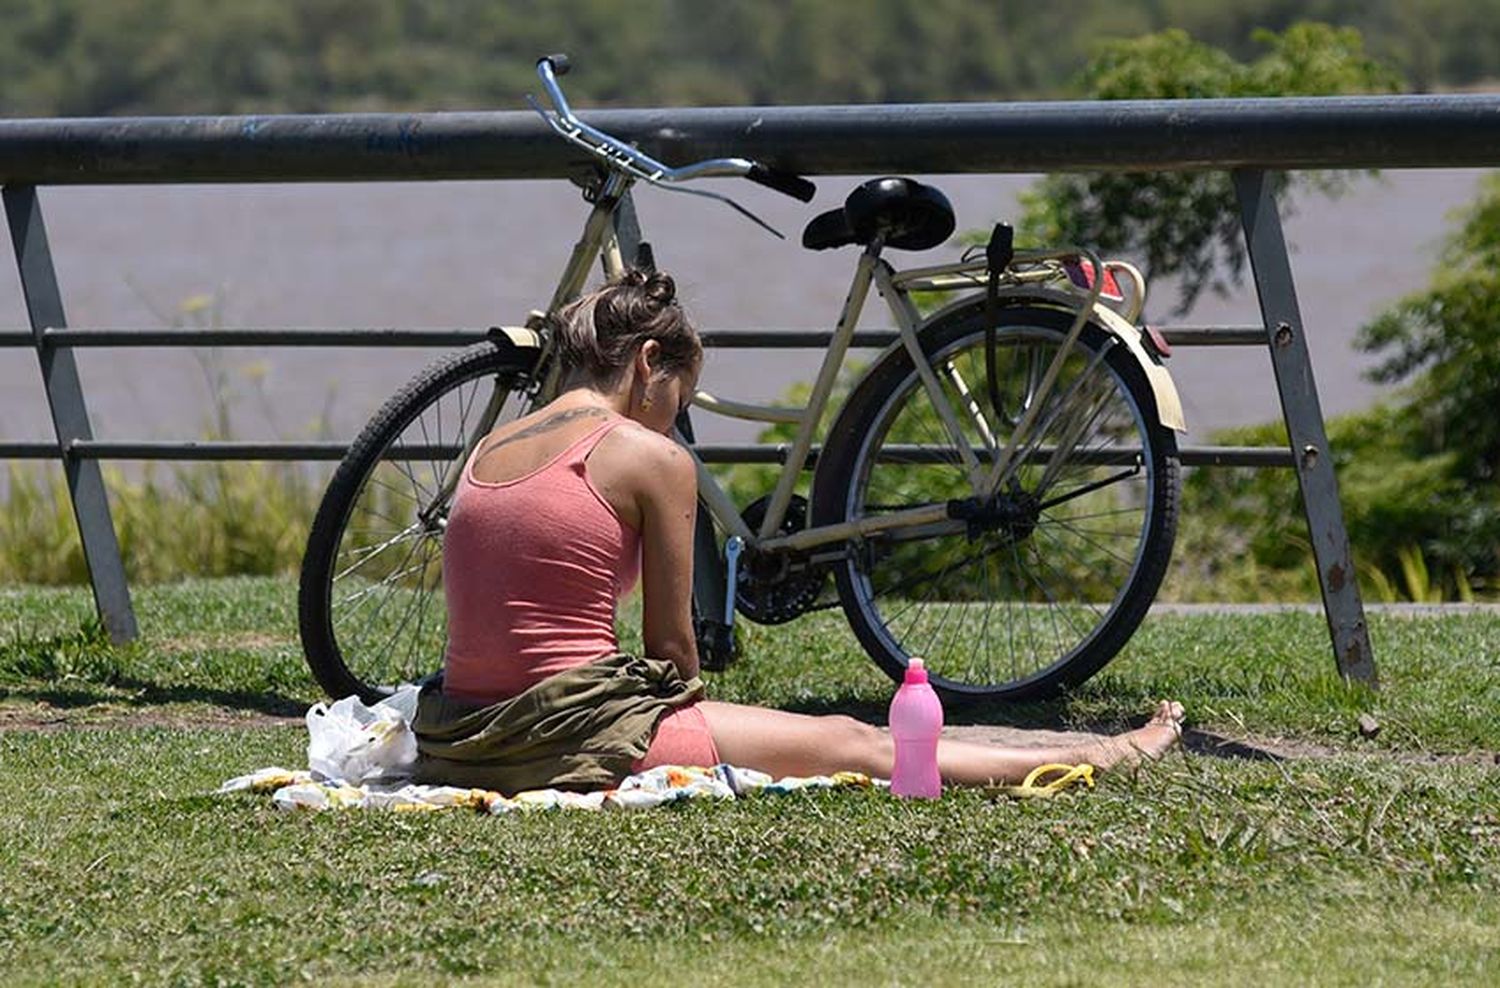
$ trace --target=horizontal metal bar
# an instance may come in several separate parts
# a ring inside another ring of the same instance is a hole
[[[1185,466],[1256,467],[1291,467],[1296,464],[1292,452],[1286,447],[1246,447],[1187,446],[1179,448],[1180,462]],[[697,444],[693,449],[707,463],[738,463],[779,464],[785,462],[790,450],[787,445],[723,444]],[[882,459],[893,462],[926,463],[957,462],[951,450],[932,447],[898,445],[887,448]],[[1072,461],[1099,464],[1129,463],[1138,453],[1139,449],[1122,448],[1073,455]],[[1041,449],[1032,457],[1034,462],[1047,462],[1049,450]],[[822,447],[813,446],[809,458],[809,466],[815,461]],[[976,448],[974,453],[982,460],[988,457],[987,451]]]
[[[339,461],[349,449],[348,442],[218,441],[140,441],[90,440],[73,442],[69,448],[71,454],[79,459],[96,460],[222,461],[256,460],[263,461]],[[58,459],[62,455],[56,443],[0,443],[0,458],[17,459]],[[419,460],[430,458],[435,454],[458,455],[458,447],[413,446],[403,448],[403,458]]]
[[[777,329],[750,329],[746,330],[706,330],[700,333],[705,346],[722,349],[766,349],[787,348],[826,349],[831,345],[834,336],[832,332]],[[899,338],[895,331],[878,330],[855,332],[851,338],[851,347],[881,349],[890,345]]]
[[[296,347],[458,347],[485,340],[487,329],[467,328],[439,329],[355,328],[262,328],[198,330],[131,328],[67,329],[44,330],[43,339],[49,345],[81,348],[283,346]],[[718,349],[826,349],[834,339],[831,332],[788,329],[746,329],[742,330],[704,330],[701,335],[705,346]],[[1216,346],[1265,344],[1265,330],[1261,327],[1158,327],[1169,343],[1175,346]],[[850,345],[855,348],[883,349],[898,341],[898,333],[887,330],[855,332]],[[0,348],[34,347],[34,336],[28,331],[4,330],[0,332]]]
[[[191,461],[242,460],[284,461],[338,461],[347,453],[347,442],[219,441],[138,441],[92,440],[76,442],[70,447],[75,456],[85,459]],[[1292,467],[1295,461],[1290,450],[1283,447],[1236,447],[1188,446],[1179,449],[1182,464],[1192,466]],[[695,444],[694,449],[706,463],[783,463],[788,453],[787,446],[748,444]],[[43,442],[0,442],[0,459],[57,459],[61,456],[58,444]],[[908,462],[943,462],[953,458],[951,453],[914,446],[895,446],[889,452],[892,459]],[[402,459],[421,460],[437,455],[457,456],[457,446],[412,446],[403,448]],[[1135,451],[1124,449],[1077,458],[1081,461],[1103,463],[1128,462]],[[808,463],[815,462],[820,447],[813,447]],[[1046,460],[1046,450],[1042,450],[1036,459]]]
[[[55,460],[60,458],[60,451],[58,445],[54,442],[0,442],[0,459],[15,460],[42,459],[51,459]]]
[[[1192,326],[1156,327],[1171,346],[1233,346],[1266,345],[1266,329],[1259,325],[1238,327],[1198,327]]]
[[[356,346],[401,347],[459,347],[484,340],[488,330],[466,328],[427,330],[384,328],[275,329],[267,328],[189,330],[178,329],[102,328],[98,329],[50,329],[43,332],[43,342],[49,345],[76,347],[312,346],[321,347]]]
[[[1490,94],[1235,99],[642,109],[582,112],[581,119],[672,165],[719,157],[744,157],[807,174],[1176,170],[1450,167],[1500,166],[1500,96]],[[562,177],[588,164],[583,152],[558,139],[533,112],[507,112],[34,119],[0,121],[0,183],[73,184],[407,180]]]
[[[71,444],[70,453],[82,459],[191,461],[244,460],[291,461],[339,461],[347,453],[349,444],[345,442],[217,441],[127,441],[94,440]]]
[[[136,328],[74,328],[44,330],[43,338],[47,344],[72,348],[246,346],[378,347],[448,347],[469,345],[487,338],[487,328],[423,329],[373,328],[260,328],[195,330]],[[717,348],[788,348],[827,349],[833,337],[831,332],[787,329],[750,329],[742,330],[709,330],[701,333],[705,346]],[[866,348],[885,348],[898,338],[893,331],[855,332],[852,346]],[[34,347],[34,336],[28,331],[0,331],[0,347]]]
[[[1184,466],[1263,467],[1293,468],[1296,464],[1292,451],[1285,447],[1266,447],[1248,446],[1226,447],[1204,446],[1179,446],[1180,461]]]

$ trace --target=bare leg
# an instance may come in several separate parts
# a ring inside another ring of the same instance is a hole
[[[774,776],[830,774],[837,771],[855,771],[879,778],[889,778],[894,758],[894,744],[888,732],[846,716],[811,716],[758,707],[709,701],[701,703],[721,759],[731,764],[764,771]],[[939,771],[946,782],[963,785],[1019,782],[1036,766],[1051,762],[1090,763],[1103,770],[1144,758],[1158,758],[1176,743],[1183,714],[1181,704],[1162,702],[1148,726],[1124,734],[1072,746],[1010,747],[943,739],[938,748]]]

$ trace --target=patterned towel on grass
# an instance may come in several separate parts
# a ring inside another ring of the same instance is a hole
[[[645,809],[679,801],[709,799],[728,800],[762,794],[778,794],[813,789],[886,787],[889,783],[855,772],[842,772],[829,776],[772,778],[763,772],[721,764],[713,767],[661,766],[628,777],[613,789],[583,793],[546,789],[521,792],[510,798],[493,791],[446,786],[365,784],[356,786],[336,781],[318,781],[310,771],[272,767],[225,781],[218,792],[270,793],[275,806],[288,810],[382,809],[405,812],[461,808],[495,815],[542,810],[620,810]]]

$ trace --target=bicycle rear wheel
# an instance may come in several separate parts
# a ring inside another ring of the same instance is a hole
[[[314,677],[332,698],[355,694],[368,703],[388,694],[400,683],[414,681],[439,667],[446,644],[446,610],[442,595],[442,538],[451,499],[451,478],[469,441],[526,412],[525,387],[535,360],[535,352],[480,343],[443,358],[428,367],[381,407],[351,446],[331,480],[312,525],[299,583],[299,623],[304,651]]]
[[[854,542],[834,570],[842,606],[861,644],[886,672],[899,680],[910,657],[923,656],[935,686],[950,700],[1036,699],[1086,679],[1111,659],[1133,633],[1151,603],[1169,560],[1176,527],[1179,475],[1175,435],[1157,422],[1154,398],[1142,368],[1119,339],[1091,322],[1073,346],[1006,483],[993,505],[979,503],[970,477],[906,350],[891,351],[859,385],[832,428],[814,482],[814,524],[827,525],[936,504],[949,505],[950,519],[935,524],[872,535]],[[999,408],[988,394],[984,310],[978,305],[957,310],[923,332],[923,347],[984,473],[1009,441],[1072,322],[1073,314],[1046,308],[1002,308],[997,334],[996,362]]]

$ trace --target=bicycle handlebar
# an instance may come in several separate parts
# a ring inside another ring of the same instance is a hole
[[[816,187],[813,182],[797,174],[773,169],[753,161],[751,167],[745,176],[749,180],[805,202],[811,202],[816,193]]]
[[[555,132],[569,142],[586,150],[610,167],[651,183],[682,182],[702,177],[721,176],[744,177],[764,186],[805,202],[811,201],[817,189],[812,182],[793,173],[775,169],[749,159],[737,158],[710,159],[675,168],[665,165],[640,150],[582,122],[573,113],[556,79],[571,68],[570,58],[562,54],[551,54],[538,59],[537,72],[552,108],[550,113],[528,97],[533,106]]]

